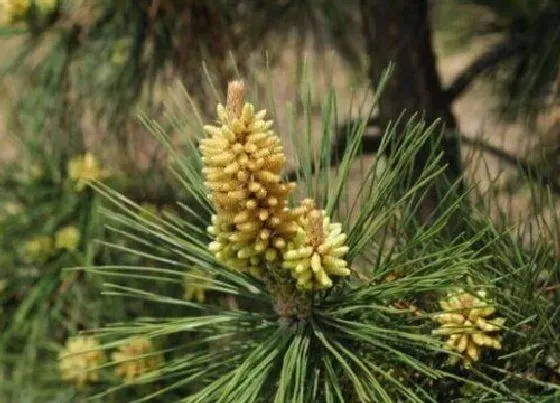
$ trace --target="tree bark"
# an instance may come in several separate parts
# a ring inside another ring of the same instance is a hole
[[[371,80],[374,84],[391,61],[395,64],[394,71],[380,100],[378,116],[381,130],[385,128],[389,122],[398,118],[405,109],[409,115],[417,112],[422,113],[428,122],[441,117],[447,131],[451,133],[456,129],[456,121],[452,111],[452,106],[442,87],[436,67],[436,59],[434,54],[429,0],[361,0],[361,10],[365,40],[370,63],[369,72]],[[455,136],[446,136],[441,145],[443,153],[443,161],[447,166],[446,174],[449,181],[454,182],[461,176],[459,144]],[[430,192],[430,196],[424,201],[421,215],[425,215],[434,210],[438,202],[436,192]],[[420,169],[432,151],[432,145],[427,144],[418,154],[418,164]]]

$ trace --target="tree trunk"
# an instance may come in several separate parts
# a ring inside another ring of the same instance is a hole
[[[430,122],[437,118],[441,118],[447,131],[452,133],[456,126],[456,121],[452,111],[451,103],[445,95],[436,68],[436,62],[433,47],[429,0],[361,0],[361,8],[364,33],[370,63],[369,70],[371,81],[375,83],[390,62],[395,62],[395,69],[380,100],[378,117],[382,130],[405,110],[410,114],[417,112],[423,113],[426,120]],[[459,144],[454,136],[447,136],[442,143],[444,154],[443,161],[447,166],[447,178],[452,182],[456,181],[461,175]],[[421,215],[426,215],[433,211],[438,202],[437,195],[434,190],[423,204]],[[431,151],[431,145],[427,144],[425,148],[419,152],[418,161],[420,169]]]

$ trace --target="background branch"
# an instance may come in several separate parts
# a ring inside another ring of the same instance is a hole
[[[521,47],[521,43],[502,42],[482,54],[479,58],[475,60],[460,73],[459,74],[444,92],[445,97],[451,102],[460,96],[472,83],[476,79],[484,72],[493,68],[507,59],[513,56]]]

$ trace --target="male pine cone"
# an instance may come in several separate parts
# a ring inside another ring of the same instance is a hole
[[[279,138],[270,129],[274,123],[270,120],[266,120],[266,111],[255,112],[254,106],[249,103],[243,104],[244,94],[244,84],[240,81],[232,81],[229,86],[228,91],[227,108],[219,104],[217,109],[220,126],[204,126],[210,137],[202,140],[200,147],[203,157],[206,185],[211,192],[211,199],[216,209],[209,232],[215,237],[215,241],[210,244],[210,248],[221,261],[235,268],[255,274],[261,273],[263,264],[277,260],[279,255],[279,250],[285,248],[287,240],[295,235],[297,229],[296,220],[302,212],[298,210],[289,210],[286,206],[288,197],[295,187],[294,183],[283,183],[280,176],[286,160]]]
[[[303,247],[315,235],[307,231],[305,215],[313,209],[313,201],[306,200],[297,208],[288,208],[288,197],[295,188],[295,184],[282,182],[281,175],[286,159],[280,140],[272,130],[273,120],[266,120],[266,110],[256,111],[252,104],[244,102],[244,85],[242,81],[234,81],[229,84],[226,108],[217,105],[218,126],[209,125],[204,128],[209,137],[201,140],[200,149],[203,157],[205,184],[210,191],[210,198],[216,210],[209,231],[214,238],[209,247],[219,260],[231,267],[243,271],[247,271],[256,277],[263,278],[269,270],[289,270],[302,289],[327,288],[333,284],[327,274],[342,276],[349,275],[350,271],[337,260],[337,269],[330,269],[328,256],[325,262],[325,270],[321,269],[316,276],[317,257],[314,258],[313,273],[301,272],[301,264],[281,265],[285,258],[295,254],[294,250],[286,252],[289,243],[291,249]],[[341,261],[346,250],[337,242],[336,258]]]
[[[283,267],[292,270],[293,276],[297,281],[296,285],[300,289],[323,289],[332,287],[333,283],[330,276],[348,276],[350,272],[347,261],[343,258],[349,249],[344,244],[346,236],[342,231],[341,223],[331,223],[329,218],[324,216],[324,212],[317,210],[312,210],[302,218],[302,226],[295,238],[289,244],[284,256]]]
[[[486,347],[499,350],[501,346],[499,332],[505,322],[505,318],[490,318],[495,312],[495,308],[484,301],[486,295],[484,291],[479,291],[476,296],[460,289],[448,294],[447,298],[440,301],[440,305],[444,312],[434,316],[434,320],[441,324],[440,328],[433,331],[433,334],[448,336],[445,347],[462,355],[466,368],[470,367],[471,363],[479,360],[482,349]],[[450,361],[455,364],[456,360],[454,356]]]

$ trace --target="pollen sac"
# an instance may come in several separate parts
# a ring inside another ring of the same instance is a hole
[[[333,283],[332,276],[346,276],[350,275],[348,263],[344,258],[349,249],[345,244],[346,236],[342,231],[341,223],[332,223],[322,210],[312,210],[305,214],[301,221],[301,226],[297,229],[297,233],[293,240],[289,242],[283,255],[284,260],[282,264],[284,268],[291,270],[292,275],[296,280],[297,289],[309,290],[326,289],[332,287]]]
[[[288,196],[294,191],[295,184],[282,182],[281,174],[286,160],[280,140],[271,129],[273,122],[266,119],[266,111],[256,111],[252,104],[243,102],[244,86],[238,81],[233,81],[228,88],[228,103],[225,107],[218,105],[218,125],[204,127],[208,137],[201,141],[200,148],[204,165],[203,169],[210,198],[216,210],[209,232],[213,235],[214,240],[209,247],[219,260],[233,268],[254,273],[261,273],[264,266],[279,259],[288,241],[295,237],[298,227],[297,222],[305,210],[301,208],[289,209],[287,205]]]
[[[195,301],[199,303],[204,303],[206,299],[206,291],[211,284],[211,275],[203,270],[199,268],[195,267],[188,272],[185,276],[183,280],[184,292],[184,299],[188,301]]]
[[[24,20],[29,13],[33,4],[31,0],[5,0],[0,3],[0,25],[10,25]]]
[[[440,301],[440,306],[444,312],[433,317],[435,321],[441,324],[440,328],[433,330],[433,334],[447,337],[445,347],[462,355],[465,367],[469,368],[473,361],[479,361],[482,349],[486,347],[498,350],[501,349],[500,337],[499,333],[506,319],[499,317],[491,319],[495,312],[495,308],[489,304],[484,291],[479,291],[475,296],[460,289],[449,293],[446,298]],[[453,356],[449,358],[451,363],[457,363],[458,357]]]
[[[84,336],[77,336],[67,341],[64,350],[60,352],[59,359],[59,368],[62,380],[75,382],[77,387],[81,389],[88,384],[100,381],[100,376],[99,367],[104,360],[104,355],[99,343],[94,337]]]
[[[82,156],[78,156],[71,159],[68,164],[68,174],[72,181],[75,182],[75,188],[77,192],[79,192],[85,189],[89,182],[94,182],[102,179],[108,176],[108,171],[103,169],[94,155],[90,153],[88,153]]]
[[[149,338],[142,337],[132,337],[127,343],[120,346],[118,351],[112,353],[112,359],[116,366],[115,371],[116,375],[123,378],[127,382],[134,382],[143,377],[148,377],[152,375],[164,365],[164,358],[161,352],[156,351],[155,347]]]
[[[22,256],[24,260],[28,263],[41,263],[48,259],[51,255],[54,250],[54,244],[52,239],[48,236],[41,235],[33,238],[27,241],[23,244],[22,251]]]
[[[59,230],[55,233],[54,246],[55,249],[65,249],[70,251],[74,251],[78,249],[80,238],[80,233],[78,228],[73,226],[69,226],[63,228]]]

